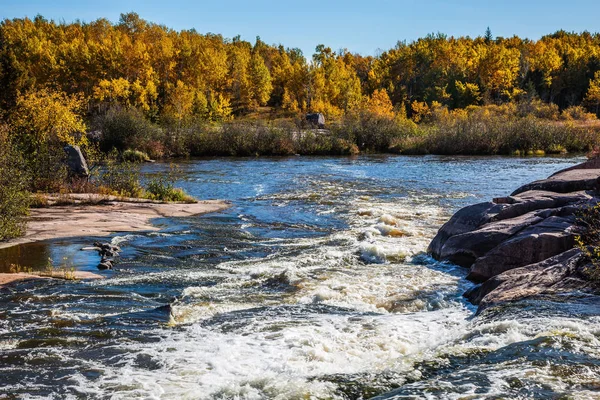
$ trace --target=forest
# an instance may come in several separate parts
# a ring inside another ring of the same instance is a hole
[[[257,37],[254,45],[237,37],[228,39],[216,34],[201,34],[193,30],[179,32],[144,20],[134,13],[122,14],[117,25],[101,19],[88,23],[56,23],[43,18],[4,20],[0,27],[0,80],[2,84],[0,103],[4,112],[9,112],[17,103],[19,97],[45,87],[72,96],[80,96],[86,103],[85,117],[100,114],[115,105],[139,109],[150,122],[199,118],[211,121],[221,121],[245,115],[265,105],[289,115],[309,111],[321,112],[330,118],[339,117],[368,103],[390,102],[394,110],[417,119],[430,107],[446,107],[451,110],[487,104],[498,104],[535,98],[563,109],[581,105],[594,114],[600,112],[600,35],[585,32],[580,34],[559,31],[535,41],[516,37],[495,39],[489,29],[482,38],[448,37],[442,34],[433,34],[410,43],[403,42],[375,57],[356,54],[319,45],[309,61],[300,50],[265,44]]]
[[[600,129],[600,33],[558,31],[537,40],[495,37],[489,29],[479,37],[451,37],[438,33],[411,42],[399,41],[395,47],[371,57],[318,45],[309,59],[299,49],[267,44],[257,37],[254,43],[193,30],[178,31],[144,20],[134,12],[122,14],[117,24],[102,18],[91,22],[58,23],[41,17],[5,20],[0,23],[0,179],[1,197],[8,198],[14,193],[89,190],[89,186],[66,186],[61,161],[64,144],[79,145],[89,160],[105,165],[110,160],[126,161],[185,156],[227,156],[351,154],[375,152],[406,154],[483,154],[534,155],[595,150]],[[139,194],[138,186],[118,184],[104,176],[95,187],[123,194]],[[325,115],[327,130],[312,130],[303,117],[311,111]],[[3,216],[21,212],[4,210]]]

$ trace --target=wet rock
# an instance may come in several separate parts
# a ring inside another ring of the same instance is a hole
[[[491,202],[486,202],[465,207],[454,214],[448,222],[442,226],[438,233],[429,246],[428,251],[435,259],[440,259],[442,250],[447,240],[453,236],[462,234],[473,231],[490,221],[492,215],[495,215],[494,211],[499,210],[497,205]]]
[[[94,247],[98,252],[101,258],[101,261],[97,268],[101,270],[112,269],[114,264],[114,260],[112,258],[119,256],[119,252],[121,251],[120,247],[107,243],[95,242]]]
[[[104,262],[100,262],[97,267],[100,270],[108,270],[113,268],[113,266],[111,262],[110,261],[106,261]]]
[[[529,213],[522,216],[512,219],[493,222],[483,225],[480,229],[450,237],[443,246],[439,255],[441,259],[450,261],[458,265],[465,267],[469,267],[479,258],[519,232],[529,226],[543,221],[543,218],[534,213]]]

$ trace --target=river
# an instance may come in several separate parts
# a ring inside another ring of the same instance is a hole
[[[0,290],[0,398],[201,399],[277,399],[440,398],[455,399],[498,398],[600,398],[600,307],[585,297],[522,302],[492,309],[475,318],[475,308],[461,297],[470,286],[461,267],[436,262],[423,252],[441,225],[460,207],[510,193],[514,188],[581,161],[582,157],[546,157],[542,158],[361,156],[354,158],[307,157],[191,160],[178,163],[177,184],[198,199],[219,198],[233,202],[227,211],[204,216],[155,220],[160,232],[112,235],[109,239],[123,249],[121,260],[105,280],[85,282],[43,281],[25,282]],[[39,268],[50,257],[58,265],[94,271],[97,255],[79,250],[98,238],[78,238],[17,247],[3,256]],[[166,173],[170,165],[158,163],[144,166],[144,174]]]

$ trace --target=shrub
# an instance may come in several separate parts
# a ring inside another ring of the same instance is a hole
[[[595,205],[581,210],[576,215],[576,219],[580,234],[575,238],[576,246],[580,249],[590,262],[590,266],[585,271],[589,278],[600,282],[600,202]]]
[[[585,121],[594,120],[596,119],[596,115],[592,113],[587,112],[585,108],[581,106],[571,106],[562,111],[561,115],[561,119],[568,120],[572,120]]]
[[[157,154],[161,146],[157,146],[157,143],[161,143],[164,139],[164,131],[157,125],[146,119],[143,113],[139,110],[135,108],[126,108],[119,106],[113,106],[104,114],[96,116],[93,122],[93,127],[101,132],[100,139],[100,147],[103,151],[108,152],[114,148],[119,151],[123,151],[127,149],[137,149],[145,152],[154,158],[159,158],[164,154]]]
[[[406,137],[415,135],[418,129],[417,125],[412,121],[400,117],[392,118],[388,115],[383,115],[374,113],[367,110],[359,111],[361,112],[348,114],[337,124],[333,126],[332,131],[336,136],[356,145],[357,149],[372,152],[386,152],[401,139]]]
[[[0,240],[5,240],[20,236],[25,233],[25,226],[24,217],[28,211],[29,201],[28,182],[24,166],[24,161],[12,147],[5,136],[0,131],[0,148],[2,148],[2,152],[0,152]],[[0,130],[6,131],[5,127],[0,126]]]
[[[195,199],[188,195],[181,189],[174,187],[175,177],[177,170],[175,166],[171,164],[169,173],[165,175],[165,174],[158,175],[150,179],[146,185],[146,190],[145,197],[153,200],[166,201],[171,201],[195,203]]]
[[[138,163],[150,161],[150,157],[145,153],[141,151],[137,150],[129,150],[129,149],[124,151],[121,155],[122,160],[127,162]]]
[[[98,170],[96,179],[99,187],[98,191],[103,194],[107,194],[126,197],[142,197],[143,193],[143,189],[139,180],[140,172],[138,163],[124,161],[119,163],[114,150],[105,161],[103,166]]]
[[[550,120],[554,120],[558,119],[560,113],[559,109],[557,105],[552,103],[546,103],[538,99],[533,99],[535,100],[521,102],[517,104],[517,115],[521,117],[532,116],[536,117]]]

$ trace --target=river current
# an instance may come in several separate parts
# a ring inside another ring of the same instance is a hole
[[[450,264],[436,262],[424,253],[438,228],[460,207],[510,193],[514,188],[581,161],[579,157],[503,158],[361,156],[356,158],[309,158],[207,159],[179,162],[176,184],[198,199],[221,198],[231,201],[229,210],[204,216],[155,220],[160,232],[112,235],[108,240],[124,249],[119,262],[106,280],[83,282],[46,281],[24,282],[0,290],[0,398],[59,399],[352,399],[377,397],[387,399],[600,398],[600,304],[588,296],[523,301],[475,315],[476,309],[461,297],[472,284],[464,279],[467,271]],[[47,259],[83,270],[95,270],[97,255],[79,250],[98,238],[76,238],[20,247],[0,255],[38,268]],[[169,165],[158,163],[143,167],[147,176],[168,171]]]

